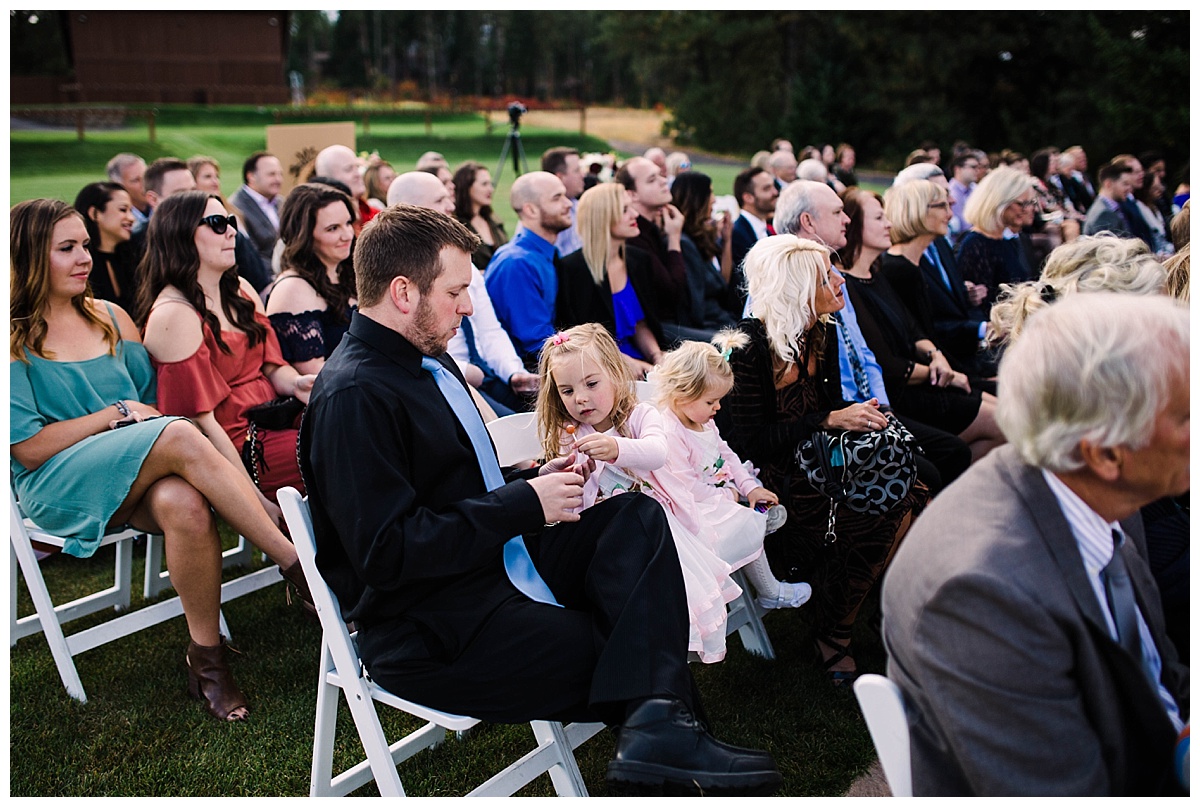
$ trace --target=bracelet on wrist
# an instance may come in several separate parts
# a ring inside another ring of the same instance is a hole
[[[113,405],[116,407],[119,413],[123,418],[131,416],[131,411],[127,405],[123,400],[117,400]]]

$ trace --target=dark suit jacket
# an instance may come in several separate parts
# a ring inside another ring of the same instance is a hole
[[[561,330],[588,322],[600,322],[616,339],[616,327],[611,292],[606,288],[596,284],[586,263],[581,249],[555,262],[558,285],[555,307],[555,327]],[[646,323],[661,348],[665,350],[668,346],[663,334],[660,322],[648,300],[653,293],[653,279],[650,256],[640,249],[626,245],[627,274],[642,307]]]
[[[231,196],[229,200],[240,212],[247,231],[245,235],[249,237],[261,263],[266,277],[271,277],[271,261],[275,245],[279,238],[278,228],[274,227],[255,201],[246,193],[244,186]]]
[[[732,231],[732,259],[733,269],[731,275],[730,286],[735,290],[740,308],[738,312],[739,316],[745,305],[747,296],[744,271],[742,266],[745,256],[757,241],[758,237],[749,221],[743,216],[739,215],[735,221]]]
[[[910,730],[914,795],[1123,795],[1169,793],[1175,789],[1172,756],[1176,733],[1139,662],[1111,638],[1070,528],[1040,470],[1025,464],[1011,446],[1003,446],[975,465],[933,501],[915,523],[897,552],[883,584],[884,637],[889,656],[888,674],[904,694]],[[1163,659],[1162,680],[1187,720],[1190,676],[1164,632],[1159,595],[1148,568],[1140,518],[1135,515],[1122,525],[1130,539],[1122,547],[1138,603]]]
[[[923,273],[935,343],[949,354],[964,362],[972,361],[977,354],[979,339],[979,323],[985,320],[979,307],[970,305],[962,275],[958,268],[953,249],[945,238],[941,237],[934,242],[939,257],[950,281],[950,287],[947,287],[938,268],[924,258],[919,266]]]

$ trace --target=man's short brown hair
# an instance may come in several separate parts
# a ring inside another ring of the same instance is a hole
[[[371,307],[383,301],[392,279],[402,276],[413,282],[421,294],[427,294],[436,278],[443,272],[440,256],[445,247],[456,247],[470,256],[480,244],[480,238],[456,220],[436,211],[405,204],[395,204],[381,211],[363,228],[354,248],[354,263],[359,304],[363,307]]]
[[[550,173],[557,174],[565,173],[567,169],[567,158],[572,155],[579,157],[581,153],[576,149],[568,147],[554,147],[543,153],[541,160],[541,166],[542,170]]]
[[[156,160],[148,166],[144,178],[144,187],[147,192],[152,192],[161,196],[163,185],[163,180],[166,174],[175,171],[190,171],[187,164],[178,158],[170,157],[163,157]]]

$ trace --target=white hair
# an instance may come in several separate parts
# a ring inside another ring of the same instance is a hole
[[[798,362],[797,346],[802,336],[816,322],[815,303],[818,286],[829,281],[826,274],[830,268],[829,249],[815,241],[793,235],[775,235],[759,240],[746,255],[743,265],[750,297],[754,300],[754,316],[763,322],[774,353],[785,362]]]
[[[823,162],[818,159],[809,158],[800,162],[796,170],[796,175],[797,179],[819,182],[825,182],[828,177],[828,170]]]
[[[816,198],[813,193],[819,188],[828,186],[823,183],[799,178],[785,187],[777,200],[773,224],[778,234],[796,234],[799,229],[800,216],[806,211],[815,217],[817,213],[815,208]]]
[[[898,187],[915,180],[931,180],[934,176],[942,175],[942,171],[936,164],[930,163],[916,163],[905,168],[898,172],[894,179],[891,187]]]
[[[1125,446],[1135,450],[1144,447],[1151,438],[1158,414],[1165,408],[1171,383],[1188,374],[1189,336],[1188,310],[1169,297],[1096,292],[1070,296],[1031,315],[1020,339],[1009,347],[1001,362],[998,381],[999,396],[996,419],[1007,440],[1028,464],[1055,472],[1068,472],[1084,466],[1078,446],[1085,440],[1099,448]]]

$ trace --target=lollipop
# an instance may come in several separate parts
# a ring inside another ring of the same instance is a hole
[[[565,430],[568,435],[573,435],[576,430],[575,424],[571,423],[565,426]]]

